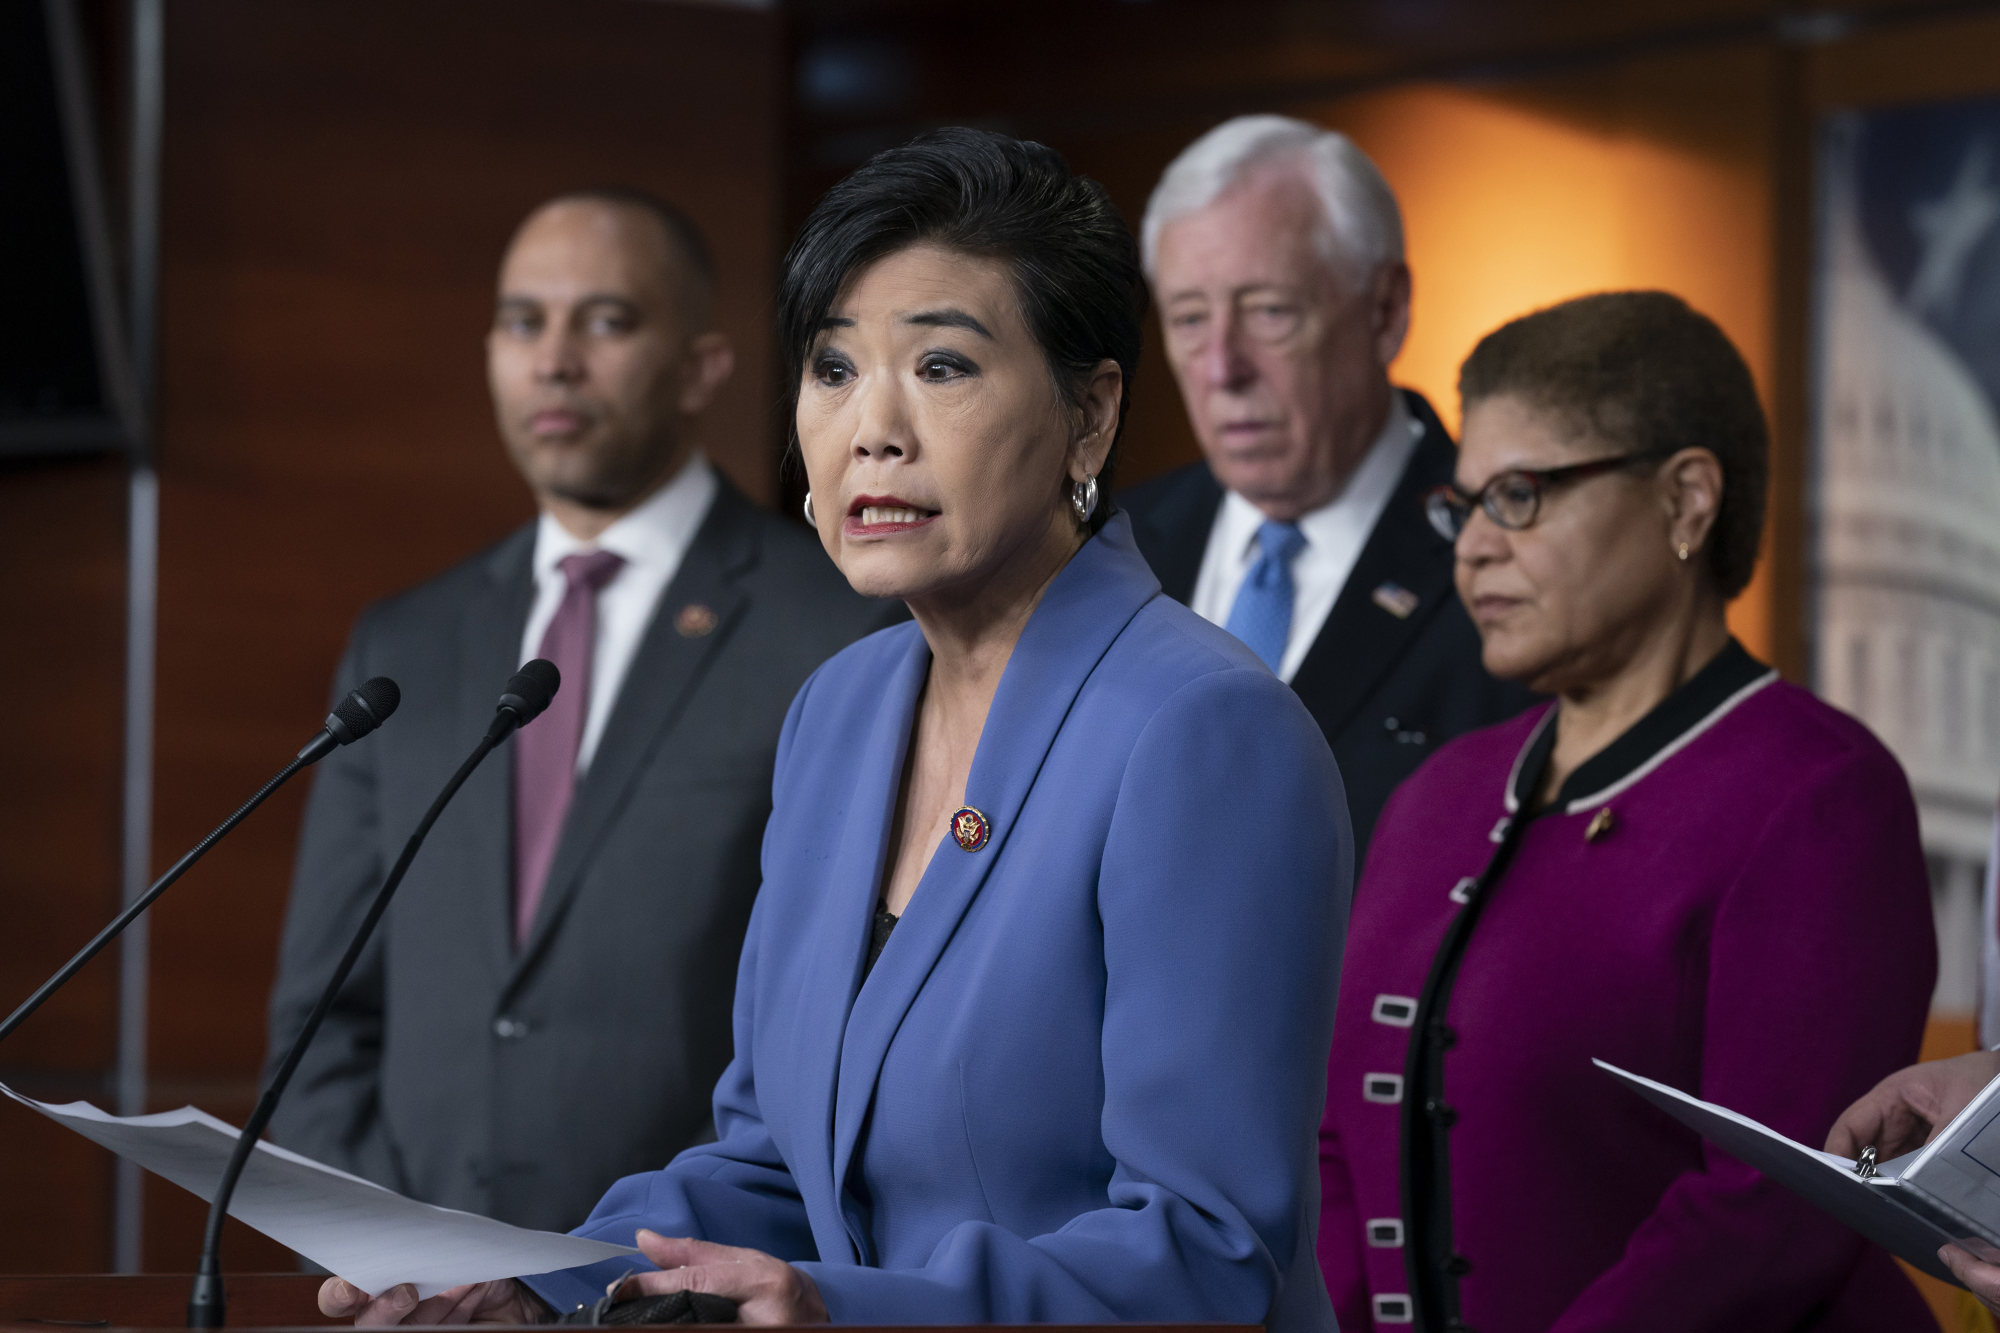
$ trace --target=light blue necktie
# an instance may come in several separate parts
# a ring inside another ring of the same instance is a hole
[[[1256,532],[1262,552],[1245,577],[1229,615],[1225,628],[1241,640],[1276,673],[1280,669],[1287,644],[1293,609],[1295,589],[1290,566],[1307,542],[1296,524],[1265,521]]]

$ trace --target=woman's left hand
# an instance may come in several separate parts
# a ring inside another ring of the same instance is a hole
[[[830,1317],[813,1280],[800,1270],[764,1252],[685,1238],[668,1238],[648,1230],[639,1230],[634,1243],[661,1271],[636,1273],[625,1279],[616,1292],[622,1299],[641,1294],[664,1294],[679,1290],[726,1296],[739,1302],[738,1322],[754,1325],[794,1325],[827,1323]]]

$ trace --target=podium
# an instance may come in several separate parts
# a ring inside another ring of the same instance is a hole
[[[52,1328],[152,1329],[184,1327],[191,1274],[83,1275],[0,1275],[0,1329],[7,1333],[51,1333]],[[342,1327],[346,1322],[325,1319],[317,1310],[316,1293],[324,1277],[308,1274],[236,1274],[226,1278],[230,1329]],[[1263,1333],[1257,1325],[1129,1323],[1106,1325],[951,1326],[950,1333],[994,1333],[1009,1327],[1041,1333]],[[841,1325],[841,1333],[925,1333],[917,1328],[871,1329],[866,1326]],[[813,1333],[826,1333],[821,1325]]]
[[[77,1275],[0,1275],[0,1326],[14,1326],[49,1333],[52,1327],[184,1328],[192,1275],[164,1274],[118,1275],[81,1274]],[[315,1297],[323,1276],[295,1273],[229,1275],[225,1281],[230,1327],[336,1327],[336,1323],[319,1314]]]

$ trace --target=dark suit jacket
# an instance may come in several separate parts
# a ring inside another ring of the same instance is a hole
[[[1430,527],[1421,507],[1425,492],[1452,479],[1456,448],[1426,399],[1403,389],[1405,402],[1425,432],[1292,684],[1333,748],[1347,792],[1360,867],[1374,824],[1390,794],[1442,741],[1510,716],[1529,705],[1535,697],[1518,686],[1495,680],[1481,668],[1479,639],[1452,586],[1452,548]],[[1197,463],[1145,483],[1118,497],[1119,505],[1131,513],[1138,544],[1170,597],[1190,601],[1223,492],[1206,463]],[[1401,619],[1374,599],[1384,584],[1394,584],[1417,596],[1416,609]]]
[[[725,483],[653,615],[569,814],[529,941],[517,953],[511,938],[511,746],[478,769],[439,821],[292,1084],[273,1131],[279,1143],[427,1201],[544,1229],[575,1226],[614,1179],[663,1164],[705,1131],[712,1088],[731,1055],[730,1017],[737,960],[756,888],[776,745],[788,704],[813,668],[902,609],[856,596],[810,535],[761,512]],[[531,595],[532,525],[440,577],[370,608],[356,625],[335,689],[384,673],[403,688],[400,713],[366,742],[338,750],[321,763],[306,816],[270,1017],[273,1052],[288,1046],[415,822],[488,724],[503,683],[517,666]],[[711,631],[686,635],[677,613],[699,603],[715,612]]]

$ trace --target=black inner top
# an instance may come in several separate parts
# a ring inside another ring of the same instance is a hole
[[[1497,887],[1528,823],[1543,814],[1561,810],[1628,777],[1711,715],[1720,705],[1769,671],[1732,637],[1718,655],[1620,736],[1569,774],[1551,804],[1538,808],[1533,804],[1554,747],[1556,728],[1552,721],[1540,726],[1520,759],[1511,794],[1518,812],[1507,823],[1495,851],[1444,935],[1421,996],[1406,1063],[1401,1120],[1401,1193],[1406,1226],[1404,1258],[1414,1304],[1414,1325],[1424,1329],[1472,1332],[1461,1316],[1460,1278],[1473,1268],[1473,1258],[1456,1252],[1452,1234],[1449,1132],[1459,1113],[1445,1101],[1445,1053],[1457,1039],[1445,1020],[1452,988],[1478,915]]]
[[[873,916],[870,939],[864,968],[863,981],[871,973],[899,920],[898,916],[891,913],[883,903],[878,902]]]
[[[872,1234],[872,1197],[856,1156],[845,1188],[855,1203],[861,1232],[855,1237],[857,1246],[863,1247],[864,1263],[873,1264],[872,1252],[861,1238]],[[884,903],[878,901],[873,916],[862,981],[870,975],[899,920],[898,916],[890,912]]]

